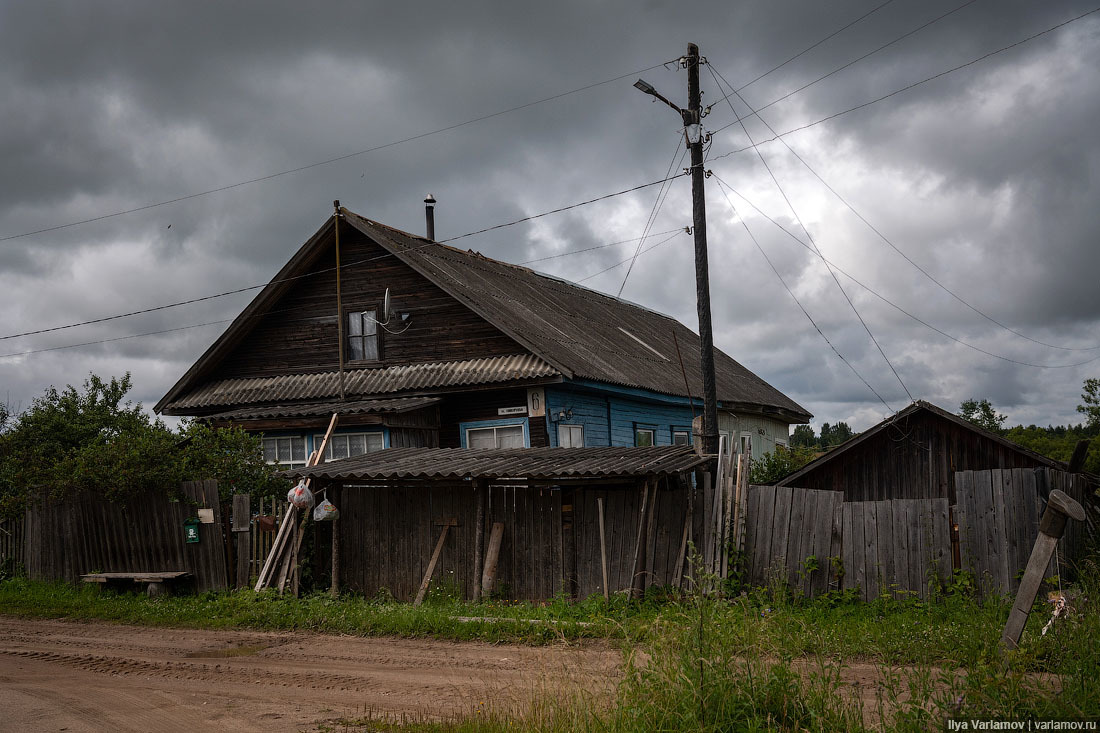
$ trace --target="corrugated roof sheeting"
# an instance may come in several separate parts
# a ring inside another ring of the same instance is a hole
[[[687,446],[663,446],[659,447],[537,448],[476,450],[457,448],[444,449],[408,448],[388,449],[350,458],[324,463],[316,467],[295,469],[283,473],[296,478],[310,477],[337,480],[430,479],[445,480],[476,478],[495,479],[503,478],[549,480],[591,478],[626,478],[676,474],[693,469],[707,461]]]
[[[572,372],[572,376],[677,395],[685,395],[685,382],[677,350],[677,342],[692,394],[702,395],[698,336],[674,319],[627,302],[534,271],[427,241],[346,211],[346,220],[502,329],[557,366]],[[776,408],[809,419],[809,412],[724,353],[715,350],[715,366],[718,398],[727,403]],[[694,301],[694,288],[689,283],[683,289],[684,297]]]
[[[307,404],[294,404],[240,409],[208,416],[209,419],[230,420],[325,416],[335,413],[342,415],[391,413],[403,413],[436,404],[442,399],[431,397],[412,397],[375,400],[366,400],[350,402],[331,402]]]
[[[345,371],[345,390],[348,395],[370,395],[438,388],[510,382],[516,380],[558,376],[558,371],[531,353],[456,362],[419,364]],[[291,400],[313,400],[337,397],[340,392],[339,372],[324,372],[313,374],[298,374],[270,377],[228,379],[208,383],[190,392],[184,397],[165,406],[163,413],[170,415],[182,410],[230,405],[270,403]]]

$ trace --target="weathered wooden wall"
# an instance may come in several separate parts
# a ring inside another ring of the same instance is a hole
[[[423,363],[525,353],[521,346],[349,225],[341,224],[342,306],[345,312],[380,309],[385,290],[389,287],[393,310],[412,314],[407,329],[396,335],[380,331],[382,365]],[[287,294],[271,306],[269,315],[259,317],[256,324],[215,371],[204,377],[210,379],[334,371],[338,368],[335,253],[331,231],[318,258],[305,264],[306,271],[321,271],[290,284]]]
[[[638,486],[582,486],[567,488],[490,484],[484,536],[497,521],[504,524],[494,595],[510,599],[543,600],[562,593],[580,598],[603,592],[597,500],[604,499],[610,592],[629,590],[637,542],[641,493]],[[441,530],[441,519],[456,518],[458,525],[450,528],[432,583],[452,590],[463,598],[472,598],[475,567],[476,491],[469,483],[433,484],[410,486],[346,486],[341,490],[339,531],[341,539],[341,586],[371,595],[383,589],[402,601],[415,597]],[[658,490],[653,532],[646,532],[648,562],[639,570],[646,575],[648,585],[671,584],[683,531],[687,489]]]
[[[214,508],[214,523],[200,525],[200,543],[185,544],[183,521],[196,515],[192,503],[170,501],[166,496],[151,493],[133,498],[125,504],[110,503],[97,496],[86,495],[58,502],[41,503],[30,508],[25,515],[24,562],[28,576],[33,579],[79,582],[82,574],[93,572],[148,572],[185,571],[193,573],[196,590],[218,590],[227,588],[226,560],[217,482],[185,482],[182,487],[183,494],[199,505]]]
[[[745,552],[750,582],[763,586],[777,578],[805,595],[815,596],[832,589],[859,588],[865,601],[886,593],[894,595],[913,593],[926,598],[931,573],[946,581],[951,572],[951,547],[948,505],[946,499],[900,499],[888,501],[844,502],[840,492],[769,486],[751,486],[748,499]],[[835,567],[832,557],[841,563]]]
[[[1026,566],[1038,533],[1039,520],[1050,490],[1060,489],[1082,504],[1088,487],[1084,476],[1043,468],[960,472],[954,475],[959,497],[955,517],[959,527],[960,560],[963,569],[973,573],[979,582],[979,591],[1013,595],[1018,588],[1022,571]],[[1070,571],[1073,561],[1082,555],[1086,528],[1071,519],[1058,546],[1058,567],[1052,558],[1048,576]]]
[[[1002,468],[1029,468],[1044,465],[1030,455],[927,411],[921,411],[906,417],[848,450],[838,449],[836,457],[796,478],[798,488],[842,491],[846,501],[877,501],[891,499],[944,498],[955,504],[954,476],[956,471]]]

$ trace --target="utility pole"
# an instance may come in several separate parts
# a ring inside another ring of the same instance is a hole
[[[692,43],[688,45],[687,55],[681,61],[688,71],[688,109],[682,109],[656,91],[653,86],[640,79],[634,85],[639,90],[656,98],[678,112],[683,120],[686,143],[691,155],[691,173],[692,187],[697,299],[700,345],[700,368],[702,377],[704,402],[702,446],[704,454],[717,455],[719,446],[712,324],[711,316],[704,183],[702,118],[699,66],[703,61],[696,44]]]

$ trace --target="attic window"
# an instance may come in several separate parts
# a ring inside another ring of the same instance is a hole
[[[347,358],[351,361],[377,361],[381,359],[378,326],[376,318],[377,310],[368,310],[360,312],[352,312],[348,314],[347,353]]]
[[[637,336],[621,326],[617,328],[623,333],[654,354],[666,362],[670,360],[660,352]]]

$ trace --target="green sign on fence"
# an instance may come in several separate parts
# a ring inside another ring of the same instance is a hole
[[[199,543],[200,541],[199,530],[200,520],[197,518],[190,518],[184,521],[185,543]]]

